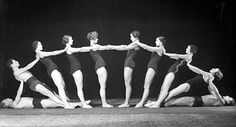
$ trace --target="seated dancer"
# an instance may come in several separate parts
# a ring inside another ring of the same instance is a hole
[[[197,54],[197,47],[194,45],[188,45],[186,49],[186,54],[177,54],[167,53],[165,52],[163,53],[171,58],[176,59],[175,63],[171,66],[170,66],[166,75],[164,79],[163,83],[161,87],[161,91],[160,91],[158,99],[150,108],[159,108],[161,103],[162,102],[163,102],[167,95],[170,87],[180,67],[184,65],[184,61],[185,62],[191,61],[192,57],[196,52]]]
[[[93,47],[98,47],[98,50],[94,51],[95,50],[90,50],[90,54],[93,59],[95,63],[95,68],[98,78],[98,79],[100,86],[100,95],[102,103],[102,107],[104,107],[108,108],[113,107],[113,106],[107,103],[106,98],[106,89],[107,75],[107,71],[105,67],[105,62],[101,55],[100,54],[100,50],[108,50],[109,48],[108,46],[104,46],[98,45],[98,33],[95,31],[91,32],[90,31],[87,35],[87,38],[90,42],[90,46]]]
[[[70,63],[71,70],[70,71],[74,79],[77,89],[77,94],[81,102],[82,106],[82,108],[92,108],[91,106],[85,103],[84,95],[83,90],[83,79],[82,68],[80,63],[76,57],[75,57],[73,53],[78,52],[89,52],[91,50],[96,48],[97,49],[99,47],[93,47],[90,46],[88,47],[75,48],[70,46],[73,45],[73,40],[71,36],[69,35],[64,35],[62,41],[62,43],[66,45],[66,47],[68,47],[66,51],[67,55],[66,55]]]
[[[53,56],[58,55],[64,52],[65,52],[67,47],[66,48],[62,50],[52,51],[51,52],[43,51],[43,47],[40,41],[35,41],[32,43],[32,47],[33,49],[40,58],[40,60],[47,68],[47,73],[52,79],[54,83],[57,87],[60,97],[62,100],[64,104],[66,109],[72,109],[73,107],[69,105],[68,101],[67,103],[68,97],[66,96],[65,89],[65,83],[61,74],[58,69],[58,66],[51,60],[50,56]]]
[[[157,65],[161,58],[165,49],[164,50],[164,46],[166,42],[164,37],[157,37],[155,42],[156,46],[155,47],[149,46],[145,44],[138,42],[137,44],[141,47],[151,52],[152,52],[151,57],[147,66],[147,70],[144,83],[144,90],[142,98],[138,104],[136,104],[135,108],[143,107],[143,105],[147,98],[149,94],[149,89],[155,75],[157,70]]]
[[[226,96],[221,96],[216,86],[214,85],[213,81],[216,77],[218,80],[222,79],[223,75],[219,68],[213,68],[208,72],[202,70],[188,63],[187,65],[189,69],[198,74],[197,76],[191,79],[180,85],[176,88],[170,91],[169,94],[165,100],[164,106],[166,107],[173,106],[186,106],[190,107],[209,106],[214,106],[235,105],[235,101],[232,97]],[[200,92],[203,92],[198,89],[203,88],[208,89],[208,90],[210,94],[204,95]],[[193,95],[193,91],[198,91],[198,95]],[[153,104],[149,102],[145,106],[149,107]]]
[[[29,88],[33,91],[38,92],[48,97],[55,102],[59,104],[62,104],[62,101],[57,98],[53,93],[53,92],[48,86],[41,82],[33,76],[31,72],[29,71],[28,70],[32,68],[39,60],[39,57],[36,56],[37,58],[26,66],[22,68],[19,68],[20,65],[18,61],[11,59],[8,60],[7,65],[7,66],[13,70],[13,74],[16,80],[20,81],[21,83],[19,89],[18,87],[18,92],[21,86],[23,90],[23,86],[24,82],[28,84],[29,84]],[[20,94],[17,96],[21,96],[21,94],[23,93],[16,92]]]
[[[128,107],[129,107],[129,102],[132,90],[131,84],[132,78],[132,74],[133,70],[135,67],[135,59],[136,55],[140,49],[136,43],[136,42],[140,42],[139,41],[140,32],[138,31],[134,31],[130,33],[130,40],[133,42],[128,45],[121,45],[119,46],[109,45],[110,49],[119,50],[119,51],[128,50],[126,56],[126,58],[124,64],[124,81],[126,90],[125,97],[125,102],[117,107],[123,108]]]

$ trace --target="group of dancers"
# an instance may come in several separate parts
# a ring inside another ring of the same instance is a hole
[[[150,46],[139,41],[140,31],[132,31],[130,34],[131,43],[127,45],[107,45],[103,46],[98,44],[98,33],[95,31],[87,33],[87,38],[90,42],[90,46],[80,47],[79,48],[73,47],[73,38],[69,35],[63,35],[62,42],[65,46],[65,48],[61,50],[51,51],[43,51],[43,46],[41,41],[35,41],[32,43],[32,47],[36,54],[36,59],[24,67],[20,67],[19,61],[12,59],[8,59],[7,66],[13,70],[13,74],[16,80],[20,81],[20,84],[14,100],[8,98],[1,101],[1,105],[4,107],[21,108],[38,108],[61,107],[68,109],[73,109],[78,106],[82,108],[92,108],[89,101],[85,101],[83,90],[83,76],[81,64],[74,54],[78,52],[89,52],[95,63],[95,69],[100,87],[100,95],[102,106],[109,108],[114,106],[107,103],[106,96],[106,89],[107,73],[105,61],[99,53],[103,50],[114,50],[123,51],[128,50],[124,64],[125,101],[117,107],[121,108],[130,107],[129,102],[132,90],[131,84],[132,80],[132,74],[135,67],[135,58],[141,47],[142,48],[151,52],[152,52],[149,63],[148,61],[146,74],[144,82],[144,88],[142,98],[135,106],[135,108],[145,107],[154,108],[174,106],[213,106],[234,105],[235,102],[233,98],[228,96],[221,96],[213,81],[216,78],[220,80],[223,76],[223,75],[219,68],[213,68],[208,72],[191,65],[192,56],[197,53],[197,46],[193,45],[188,45],[186,49],[186,54],[167,53],[165,49],[166,40],[163,36],[157,37],[155,41],[156,46]],[[52,61],[51,57],[57,55],[64,53],[65,51],[70,64],[70,72],[74,79],[77,89],[77,95],[81,102],[71,102],[67,96],[65,90],[65,83],[61,73],[59,70],[57,65]],[[158,99],[155,101],[147,101],[151,84],[158,69],[158,63],[163,55],[165,55],[175,60],[174,64],[170,66],[164,79]],[[52,79],[58,90],[58,94],[47,86],[47,85],[40,81],[29,71],[39,60],[44,64],[47,69],[47,73]],[[186,65],[191,71],[196,72],[197,76],[189,80],[170,91],[169,90],[174,79],[180,68]],[[38,92],[48,97],[47,99],[40,99],[28,97],[21,97],[23,90],[24,83],[27,83],[32,91]],[[204,87],[209,90],[210,95],[196,96],[179,96],[186,93],[194,91],[196,87]]]

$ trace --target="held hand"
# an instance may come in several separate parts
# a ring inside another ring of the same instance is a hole
[[[92,48],[93,51],[95,51],[99,50],[100,46],[98,45],[93,45]]]
[[[188,62],[186,63],[190,63],[192,60],[192,56],[190,54],[189,57],[188,55],[186,59],[184,59]]]
[[[36,59],[40,59],[40,57],[37,53],[36,55]]]

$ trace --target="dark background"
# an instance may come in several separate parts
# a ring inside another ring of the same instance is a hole
[[[222,95],[228,95],[236,97],[234,86],[235,85],[234,56],[235,39],[233,36],[235,18],[233,14],[233,5],[232,1],[226,0],[184,0],[180,1],[162,0],[146,0],[142,1],[134,0],[61,0],[50,1],[42,0],[0,0],[0,9],[1,13],[0,22],[1,27],[0,54],[1,61],[0,76],[0,93],[1,99],[8,97],[14,98],[19,84],[14,78],[11,69],[6,67],[6,62],[9,58],[13,58],[19,61],[22,67],[26,65],[35,59],[35,54],[31,47],[31,43],[35,40],[40,40],[43,44],[45,51],[51,51],[65,48],[61,41],[63,35],[68,34],[74,38],[74,47],[88,46],[89,44],[86,38],[87,33],[96,30],[99,34],[99,44],[104,45],[110,44],[117,45],[130,43],[129,33],[136,29],[141,32],[140,41],[149,45],[155,46],[155,38],[158,36],[165,36],[167,40],[167,44],[166,48],[167,52],[180,53],[184,53],[188,44],[194,44],[198,46],[198,52],[193,58],[192,64],[202,69],[207,71],[214,67],[220,67],[224,75],[223,80],[215,83]],[[108,74],[107,87],[107,98],[124,98],[123,64],[125,59],[126,51],[103,51],[102,56],[106,62]],[[84,93],[86,98],[99,98],[99,86],[94,68],[94,63],[89,53],[77,53],[76,55],[82,64],[84,77]],[[143,84],[145,76],[147,64],[151,53],[145,50],[141,50],[136,59],[136,67],[133,74],[133,78],[132,87],[133,87],[132,98],[141,98],[143,90]],[[77,98],[76,93],[76,88],[72,77],[69,71],[69,63],[64,53],[60,55],[53,57],[54,62],[58,65],[66,83],[67,90],[69,94],[70,98]],[[163,57],[158,66],[158,72],[152,83],[149,97],[157,97],[159,93],[161,85],[168,68],[175,60]],[[40,80],[56,91],[56,88],[51,79],[46,73],[46,68],[39,61],[30,71]],[[171,89],[183,82],[197,75],[184,67],[178,74],[171,88]],[[23,96],[43,97],[42,95],[30,91],[26,84]]]

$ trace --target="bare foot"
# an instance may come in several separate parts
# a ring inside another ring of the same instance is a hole
[[[158,103],[155,104],[149,107],[150,108],[160,108],[160,104],[156,104]]]
[[[131,105],[129,105],[125,103],[122,104],[117,107],[122,108],[127,108]]]
[[[148,107],[149,107],[155,104],[157,102],[153,101],[150,101],[150,100],[143,106]]]
[[[143,103],[140,103],[136,104],[135,108],[142,108],[143,107]]]
[[[109,108],[114,107],[112,105],[105,103],[107,104],[102,104],[102,107],[105,108]]]
[[[65,109],[74,109],[74,107],[68,105],[63,108]]]
[[[91,108],[93,107],[87,104],[82,104],[81,108]]]

